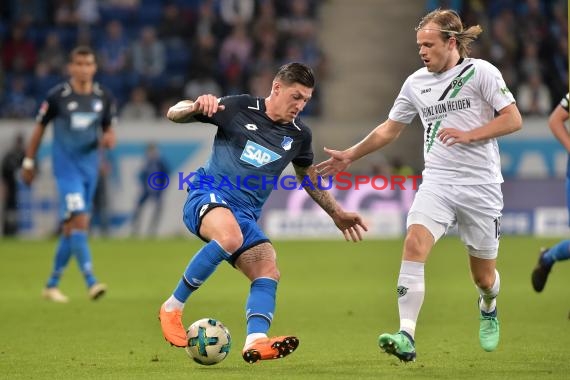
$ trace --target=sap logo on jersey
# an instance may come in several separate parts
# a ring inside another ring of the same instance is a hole
[[[260,145],[248,140],[240,158],[240,160],[244,161],[258,168],[264,165],[277,160],[282,157],[280,155]]]

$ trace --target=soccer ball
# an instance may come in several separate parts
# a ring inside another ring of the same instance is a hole
[[[211,318],[203,318],[191,324],[187,330],[188,345],[186,351],[192,360],[202,365],[213,365],[219,363],[227,357],[231,348],[231,336],[229,331],[221,322]]]

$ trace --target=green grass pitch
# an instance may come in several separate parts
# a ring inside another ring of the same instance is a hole
[[[416,334],[418,358],[415,363],[404,364],[380,351],[377,346],[378,333],[396,331],[398,327],[397,299],[395,289],[399,270],[402,240],[365,241],[357,244],[340,241],[275,241],[282,278],[279,289],[276,316],[270,333],[298,335],[300,348],[288,358],[248,365],[240,355],[245,336],[244,305],[249,286],[243,275],[224,263],[204,286],[190,298],[185,310],[184,321],[186,325],[200,318],[213,317],[222,321],[232,333],[233,347],[227,359],[217,366],[204,367],[191,362],[183,349],[171,348],[162,338],[157,317],[160,304],[170,295],[189,259],[202,244],[196,240],[92,240],[96,276],[109,285],[109,293],[98,302],[90,302],[77,267],[73,261],[62,279],[61,288],[72,300],[66,305],[49,303],[39,296],[50,269],[55,241],[0,240],[0,379],[272,379],[567,379],[570,375],[570,262],[556,265],[543,294],[535,294],[530,285],[530,275],[540,246],[555,244],[556,239],[503,237],[499,261],[502,283],[499,305],[501,342],[497,351],[487,354],[478,345],[477,293],[470,279],[466,252],[457,238],[447,237],[437,244],[426,267],[426,295]]]

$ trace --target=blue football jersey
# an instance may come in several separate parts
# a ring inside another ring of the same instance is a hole
[[[289,123],[282,124],[274,122],[266,115],[265,99],[244,95],[222,97],[219,102],[226,108],[209,117],[199,114],[195,118],[199,121],[216,125],[218,129],[213,144],[211,156],[203,168],[199,169],[193,184],[205,189],[205,183],[223,193],[226,198],[235,202],[237,206],[249,208],[258,215],[264,203],[275,187],[275,182],[290,162],[298,166],[307,167],[313,164],[312,137],[310,129],[298,118]]]
[[[54,175],[60,177],[79,174],[89,177],[97,177],[98,167],[98,155],[97,151],[100,134],[113,123],[116,113],[114,102],[109,92],[94,82],[92,94],[85,95],[75,93],[68,82],[64,82],[50,90],[46,99],[41,105],[35,120],[45,127],[53,121],[53,132],[52,155]]]

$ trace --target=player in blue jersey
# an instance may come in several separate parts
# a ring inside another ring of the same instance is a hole
[[[31,184],[34,178],[35,158],[47,125],[51,122],[53,126],[52,161],[54,174],[59,194],[60,211],[62,230],[55,256],[53,270],[43,292],[44,298],[56,302],[68,303],[68,298],[59,289],[59,280],[71,257],[75,257],[86,281],[89,297],[95,301],[106,292],[106,285],[98,282],[93,273],[91,256],[88,244],[87,234],[89,223],[89,214],[98,177],[99,163],[98,146],[113,148],[116,140],[112,127],[116,113],[114,103],[109,92],[98,85],[93,79],[97,69],[94,52],[88,47],[75,47],[70,54],[68,68],[70,79],[56,86],[49,92],[38,113],[35,127],[24,158],[22,176],[25,183]]]
[[[275,184],[275,180],[289,163],[293,164],[298,178],[312,184],[304,188],[314,200],[328,213],[347,240],[360,241],[366,226],[357,214],[343,211],[331,195],[316,185],[318,180],[313,164],[313,154],[311,146],[311,131],[298,116],[312,96],[315,80],[311,69],[302,63],[291,63],[280,67],[273,81],[270,95],[266,98],[258,98],[248,95],[230,96],[219,99],[212,95],[203,95],[194,100],[181,101],[169,109],[167,116],[172,121],[181,123],[198,121],[218,126],[211,156],[206,165],[198,170],[189,187],[189,193],[183,210],[183,220],[190,231],[207,243],[194,255],[172,295],[161,307],[159,317],[164,338],[175,346],[184,347],[188,345],[181,312],[188,297],[201,286],[222,261],[227,261],[241,271],[252,282],[246,306],[247,336],[242,353],[243,359],[251,364],[259,360],[277,359],[289,354],[297,348],[299,341],[295,336],[267,337],[274,314],[276,291],[280,275],[276,262],[276,253],[270,241],[257,224],[261,209]]]
[[[148,179],[150,175],[156,172],[168,173],[169,169],[167,164],[161,156],[158,148],[155,143],[150,143],[147,147],[145,160],[142,169],[139,174],[139,180],[141,188],[141,193],[136,204],[132,219],[132,230],[131,235],[136,237],[139,233],[140,219],[144,205],[150,202],[154,202],[154,208],[147,234],[150,236],[155,236],[157,232],[161,218],[163,191],[152,188],[148,183]]]
[[[546,249],[542,249],[539,256],[538,262],[532,273],[531,279],[533,288],[537,292],[541,292],[544,288],[549,274],[555,262],[570,259],[570,240],[564,240],[553,247]],[[549,127],[554,135],[569,153],[566,177],[567,205],[570,215],[570,135],[564,123],[569,120],[570,116],[569,109],[569,94],[566,94],[557,107],[551,113],[549,119]]]

